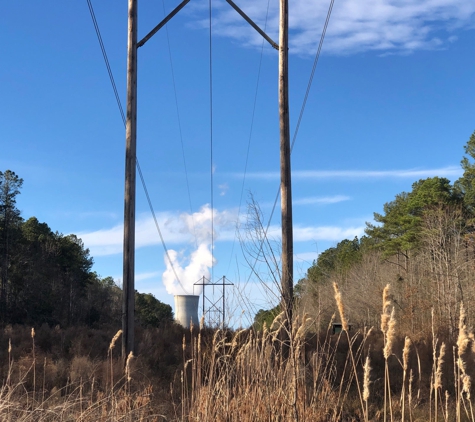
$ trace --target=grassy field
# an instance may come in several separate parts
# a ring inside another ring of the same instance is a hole
[[[0,338],[2,386],[0,392],[0,419],[9,421],[294,421],[475,421],[471,396],[471,382],[475,369],[474,361],[475,345],[474,338],[467,328],[465,310],[460,308],[458,337],[456,342],[438,338],[434,332],[430,338],[413,340],[398,335],[398,324],[387,286],[383,293],[381,326],[353,332],[347,325],[344,301],[336,284],[335,297],[343,332],[332,334],[330,320],[327,330],[316,332],[314,319],[308,315],[295,317],[291,332],[286,332],[285,315],[279,314],[271,325],[258,332],[251,330],[212,330],[203,326],[185,330],[173,324],[137,332],[137,357],[131,356],[125,362],[119,357],[120,331],[73,328],[68,330],[43,326],[36,331],[25,327],[5,327]]]

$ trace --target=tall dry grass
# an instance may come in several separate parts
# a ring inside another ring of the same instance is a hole
[[[37,344],[38,334],[28,333],[30,346],[26,353],[19,354],[14,342],[0,340],[5,347],[3,353],[5,363],[0,391],[0,420],[11,421],[199,421],[383,421],[475,421],[472,400],[472,380],[475,373],[474,337],[469,329],[464,306],[459,309],[459,336],[456,343],[438,338],[436,332],[424,341],[411,339],[398,333],[398,315],[387,286],[384,293],[381,326],[385,331],[370,329],[352,332],[348,320],[352,313],[346,309],[344,291],[335,285],[335,307],[344,328],[341,333],[332,333],[333,317],[324,331],[317,332],[315,320],[307,315],[296,317],[287,336],[280,336],[287,325],[283,313],[277,316],[270,327],[265,326],[261,332],[250,330],[212,330],[203,326],[173,332],[173,341],[164,346],[158,341],[165,333],[158,331],[141,333],[138,357],[130,355],[125,363],[121,360],[115,347],[120,331],[104,347],[104,359],[92,358],[85,353],[73,355],[69,361],[55,359],[42,352]],[[182,362],[172,367],[174,376],[151,377],[151,368],[163,359],[173,363],[172,355]],[[289,337],[289,352],[283,355],[281,339]],[[4,332],[18,341],[14,329]],[[149,360],[156,350],[160,351],[155,360]]]
[[[133,378],[138,375],[133,366],[130,355],[124,370],[123,361],[112,353],[119,334],[114,337],[109,350],[109,359],[104,361],[92,360],[85,356],[75,356],[64,370],[67,374],[66,382],[61,386],[50,387],[59,376],[64,362],[56,362],[44,355],[42,365],[38,360],[38,352],[35,346],[35,330],[31,329],[32,344],[31,353],[23,356],[16,362],[12,356],[12,344],[10,338],[8,344],[8,361],[0,391],[0,420],[8,422],[26,421],[48,422],[53,421],[156,421],[161,416],[151,407],[152,385],[142,388],[133,388]]]

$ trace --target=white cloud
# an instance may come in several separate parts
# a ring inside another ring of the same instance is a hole
[[[226,183],[218,185],[219,192],[220,196],[222,196],[226,195],[226,194],[229,189],[229,185]]]
[[[368,0],[364,2],[357,2],[349,0],[339,0],[335,2],[325,41],[324,50],[336,54],[352,54],[363,51],[396,52],[411,52],[415,50],[440,48],[454,40],[452,32],[457,29],[473,28],[473,16],[475,12],[475,2],[464,0]],[[293,0],[289,7],[290,47],[291,52],[299,54],[312,54],[316,51],[330,2],[318,2],[307,0]],[[217,34],[236,39],[245,44],[253,46],[261,46],[262,38],[231,7],[223,2],[215,2],[213,28]],[[263,29],[265,28],[268,0],[239,0],[239,7]],[[276,1],[270,6],[267,23],[267,33],[274,41],[278,41],[278,5]],[[198,23],[203,27],[208,25],[207,19]]]
[[[136,274],[135,277],[135,281],[138,282],[151,279],[157,278],[162,275],[161,274],[160,272],[147,272],[149,273],[144,273]]]
[[[185,213],[175,214],[164,212],[157,214],[157,221],[164,240],[167,246],[182,244],[187,244],[193,241],[200,243],[204,240],[211,238],[211,227],[210,223],[211,209],[206,204],[201,210],[192,214]],[[77,234],[83,241],[86,247],[90,249],[92,256],[103,256],[121,253],[123,248],[123,224],[119,224],[111,228],[98,230],[90,232],[82,232]],[[138,215],[136,222],[135,239],[136,248],[160,244],[160,238],[153,218],[146,215]],[[213,223],[215,240],[225,240],[234,239],[236,215],[235,210],[215,211]]]
[[[340,241],[344,239],[352,239],[356,236],[361,237],[364,233],[365,226],[359,226],[343,228],[335,226],[305,227],[294,227],[294,241],[313,241],[317,240],[322,241]]]
[[[440,177],[448,177],[453,176],[458,177],[462,175],[462,169],[458,166],[447,166],[447,167],[432,169],[416,169],[384,170],[379,171],[371,170],[324,170],[320,171],[316,170],[307,170],[293,171],[291,176],[295,179],[308,179],[312,180],[321,179],[371,179],[394,178],[423,178],[439,176]],[[279,180],[280,176],[280,172],[252,172],[245,175],[249,179],[274,180]],[[237,177],[242,177],[242,174],[233,174]]]
[[[361,237],[364,233],[365,226],[356,225],[347,227],[331,226],[303,226],[295,224],[293,228],[293,238],[294,242],[319,241],[327,241],[331,242],[340,241],[344,239],[352,239],[356,236]],[[281,237],[281,227],[276,225],[271,225],[266,236],[270,239],[279,240]]]
[[[336,196],[324,197],[309,197],[297,199],[293,200],[293,205],[302,205],[323,204],[332,204],[350,200],[351,198],[347,196],[339,195],[334,195]]]

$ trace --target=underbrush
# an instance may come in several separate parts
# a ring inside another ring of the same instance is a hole
[[[40,327],[36,332],[25,327],[6,327],[0,337],[0,368],[2,379],[0,394],[0,420],[11,421],[254,421],[475,421],[471,396],[471,382],[475,373],[475,339],[467,327],[465,311],[461,306],[458,338],[454,341],[440,338],[433,330],[431,338],[414,340],[397,334],[397,319],[387,286],[383,295],[381,327],[352,332],[347,324],[343,299],[335,284],[335,295],[343,331],[332,335],[332,319],[325,332],[316,332],[314,319],[308,316],[295,317],[290,330],[284,314],[278,315],[270,327],[264,326],[262,331],[244,330],[214,330],[201,326],[185,330],[174,323],[151,329],[137,328],[137,357],[130,355],[124,363],[119,352],[120,333],[113,329],[95,330]]]

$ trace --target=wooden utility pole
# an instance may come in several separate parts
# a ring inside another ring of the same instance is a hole
[[[134,277],[135,265],[135,207],[136,185],[136,153],[137,79],[137,49],[142,46],[191,0],[184,0],[138,43],[137,40],[137,7],[138,0],[128,0],[128,47],[127,80],[126,145],[125,193],[124,208],[123,286],[122,345],[122,356],[125,361],[130,352],[134,352],[134,329],[135,295]],[[290,328],[292,314],[293,290],[293,249],[290,162],[290,140],[288,98],[288,0],[281,0],[280,38],[279,61],[279,104],[280,126],[281,172],[282,226],[282,305],[287,315]],[[271,39],[231,0],[225,0],[275,48],[278,48],[277,44]],[[223,278],[223,287],[225,282]]]
[[[123,281],[122,348],[122,358],[125,360],[130,352],[134,352],[134,324],[135,302],[135,284],[134,280],[135,264],[135,210],[136,188],[136,130],[137,124],[136,120],[137,112],[137,0],[129,0],[128,5],[128,51],[127,74],[127,99],[126,122],[126,152],[125,175],[124,222],[123,272]]]
[[[290,143],[289,107],[288,88],[288,0],[280,0],[279,56],[279,112],[280,134],[280,157],[281,179],[281,201],[282,223],[282,272],[281,285],[282,293],[281,306],[283,311],[285,311],[288,324],[286,328],[290,330],[292,322],[293,294],[293,234],[291,180]]]

